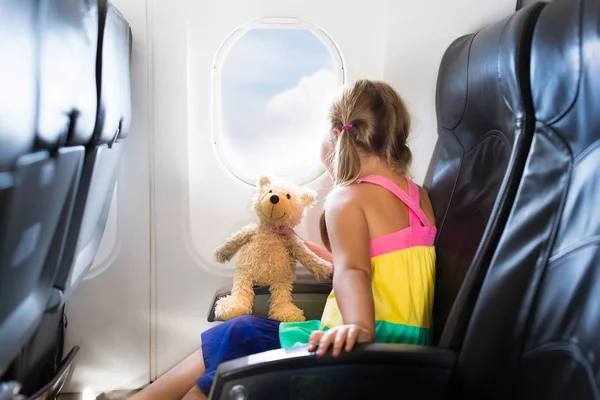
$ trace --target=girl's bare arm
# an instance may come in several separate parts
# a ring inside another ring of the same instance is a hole
[[[363,210],[352,191],[354,187],[337,187],[329,196],[326,203],[326,220],[335,268],[335,274],[333,280],[333,286],[338,304],[345,324],[359,326],[371,334],[370,340],[374,339],[375,328],[374,303],[372,289],[372,272],[370,256],[370,237],[367,221]]]
[[[311,242],[307,240],[303,240],[304,243],[308,248],[310,250],[314,253],[319,257],[326,261],[333,263],[333,258],[332,254],[328,252],[325,248],[313,242]]]
[[[328,262],[333,263],[333,258],[330,252],[325,249],[324,247],[319,245],[315,243],[304,239],[297,235],[297,234],[294,230],[290,228],[291,229],[280,230],[279,233],[281,235],[294,235],[298,237],[306,246],[310,250],[319,257]]]

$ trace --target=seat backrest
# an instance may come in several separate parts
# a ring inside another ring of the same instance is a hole
[[[44,260],[36,254],[32,247],[39,243],[48,249],[50,238],[48,230],[43,232],[39,223],[21,224],[17,212],[27,211],[19,203],[35,175],[35,170],[26,176],[26,168],[38,158],[41,164],[49,156],[42,152],[26,158],[34,151],[36,135],[38,99],[37,68],[37,56],[39,27],[37,23],[39,4],[34,0],[15,0],[0,2],[0,377],[27,338],[22,337],[31,334],[37,325],[50,290],[48,277],[41,278]],[[56,221],[44,221],[51,226]],[[22,180],[30,177],[29,181]]]
[[[37,140],[50,146],[65,145],[87,145],[93,134],[97,111],[96,86],[95,81],[96,53],[98,37],[98,10],[96,0],[53,0],[41,2],[40,37],[39,58],[40,101]],[[55,143],[55,135],[57,131],[68,133],[58,139],[62,142]],[[68,128],[71,120],[76,122]]]
[[[598,399],[600,395],[600,227],[600,115],[600,0],[554,0],[545,7],[536,25],[532,46],[531,85],[536,117],[536,129],[517,196],[479,296],[459,362],[457,386],[463,399],[475,395],[480,398],[575,399]]]
[[[425,183],[430,195],[438,227],[435,301],[433,314],[434,340],[444,347],[456,348],[460,346],[469,317],[488,263],[504,225],[522,170],[533,132],[533,120],[530,93],[528,87],[529,44],[534,22],[541,6],[537,4],[526,8],[476,33],[462,37],[453,42],[444,55],[439,72],[437,92],[437,105],[439,136]]]
[[[43,314],[58,294],[53,289],[66,230],[66,222],[71,211],[78,183],[85,150],[79,143],[92,138],[96,109],[95,86],[95,49],[98,35],[90,27],[97,23],[97,13],[89,0],[57,0],[53,1],[5,0],[0,3],[0,152],[0,303],[0,376],[4,373],[10,362],[35,331]]]
[[[87,143],[88,148],[65,246],[62,256],[61,268],[55,284],[68,298],[83,279],[92,266],[105,229],[118,174],[123,147],[123,141],[129,132],[131,108],[130,62],[132,42],[131,30],[126,20],[113,5],[106,0],[98,0],[99,18],[99,39],[97,51],[97,69],[96,84],[98,96],[98,113],[93,138]]]

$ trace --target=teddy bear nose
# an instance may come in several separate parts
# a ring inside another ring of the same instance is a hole
[[[270,202],[273,204],[277,204],[279,201],[279,196],[277,195],[272,195],[270,198]]]

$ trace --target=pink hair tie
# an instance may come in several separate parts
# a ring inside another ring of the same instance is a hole
[[[343,130],[350,132],[352,128],[352,126],[350,125],[345,125],[343,126],[342,127],[342,131],[345,131]]]

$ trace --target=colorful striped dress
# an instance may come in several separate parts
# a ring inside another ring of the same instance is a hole
[[[428,220],[420,207],[418,186],[408,179],[408,193],[399,188],[394,182],[384,177],[371,175],[358,179],[355,183],[368,183],[378,185],[388,190],[398,197],[409,209],[409,227],[394,233],[371,239],[371,264],[373,271],[372,289],[374,297],[376,328],[375,342],[388,343],[429,344],[435,279],[435,253],[434,244],[436,229]],[[333,289],[327,300],[321,320],[315,320],[296,323],[280,323],[279,328],[280,346],[284,348],[307,344],[311,332],[315,330],[325,330],[344,324]]]

